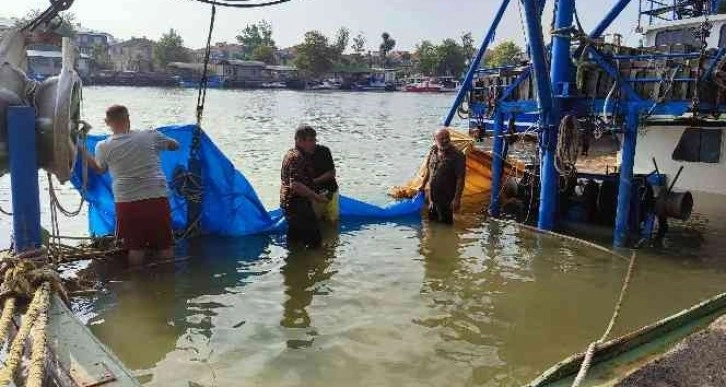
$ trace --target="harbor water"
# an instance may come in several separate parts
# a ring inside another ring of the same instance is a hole
[[[627,260],[578,243],[536,233],[473,213],[458,216],[454,227],[441,226],[416,218],[374,224],[346,223],[339,230],[325,229],[325,247],[318,251],[289,253],[278,236],[197,239],[179,248],[190,259],[142,271],[108,270],[101,272],[102,290],[93,296],[73,298],[73,309],[100,339],[149,386],[519,386],[572,352],[582,351],[605,330],[627,269]],[[280,160],[292,143],[293,128],[305,121],[318,129],[318,140],[332,149],[343,194],[378,204],[388,203],[387,188],[404,182],[416,171],[453,96],[394,93],[364,93],[209,90],[203,128],[235,165],[248,177],[268,209],[277,207]],[[640,250],[634,275],[614,334],[621,334],[671,314],[726,289],[725,244],[715,243],[726,231],[716,220],[705,219],[700,230],[677,229],[662,249]],[[194,122],[195,90],[100,87],[84,88],[83,116],[102,134],[104,107],[116,103],[128,105],[135,129]],[[84,216],[61,219],[60,228],[65,235],[83,235],[87,230]],[[58,196],[69,209],[78,204],[78,195],[67,185]],[[0,247],[9,244],[10,218],[0,215]],[[0,178],[0,206],[9,209],[9,178]],[[48,226],[47,183],[41,178],[44,224]]]

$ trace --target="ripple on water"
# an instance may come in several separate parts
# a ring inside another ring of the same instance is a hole
[[[149,386],[219,385],[224,386],[410,386],[521,385],[543,368],[584,347],[604,330],[628,263],[591,249],[474,216],[461,216],[452,229],[416,219],[372,225],[346,224],[340,232],[326,232],[327,248],[313,253],[289,253],[275,236],[199,239],[179,248],[192,259],[175,265],[144,272],[105,274],[105,291],[92,298],[74,299],[74,310],[90,323],[90,328],[132,369],[141,370]],[[209,90],[205,112],[204,129],[251,182],[267,207],[277,206],[280,158],[291,145],[294,127],[305,121],[320,128],[320,142],[332,146],[343,193],[377,203],[387,203],[386,190],[412,176],[427,151],[432,136],[452,96],[432,95]],[[687,254],[665,258],[642,254],[616,332],[621,333],[689,305],[724,288],[726,281],[723,263],[698,257],[706,244],[694,245]],[[115,102],[129,105],[135,127],[194,122],[195,90],[91,87],[84,90],[84,112],[97,131],[102,131],[104,108]],[[63,232],[76,235],[85,231],[86,218],[63,220]],[[61,187],[62,199],[71,208],[75,198],[69,187]],[[6,203],[8,179],[0,177],[0,204]],[[9,223],[0,216],[0,227],[8,231]]]

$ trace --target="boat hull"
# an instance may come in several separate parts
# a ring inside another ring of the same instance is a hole
[[[679,341],[699,330],[704,328],[726,312],[726,293],[722,293],[699,304],[621,337],[609,341],[601,345],[595,352],[590,370],[583,386],[590,386],[613,385],[626,376],[668,350]],[[526,386],[530,387],[563,386],[570,386],[579,370],[585,355],[583,352],[572,356],[556,364]]]

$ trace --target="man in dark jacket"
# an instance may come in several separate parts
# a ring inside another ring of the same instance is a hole
[[[288,245],[301,244],[308,248],[314,248],[320,245],[322,239],[318,221],[311,205],[315,202],[324,203],[328,201],[326,197],[314,192],[314,171],[311,158],[316,146],[316,133],[314,129],[308,126],[300,126],[295,133],[295,147],[287,152],[282,162],[281,173],[280,205],[288,224],[287,240]]]
[[[427,169],[420,190],[424,190],[427,183],[430,183],[429,206],[429,220],[449,224],[453,224],[453,213],[459,210],[465,181],[466,159],[462,152],[452,146],[449,131],[445,129],[439,129],[434,136],[436,145],[432,147],[428,157]]]

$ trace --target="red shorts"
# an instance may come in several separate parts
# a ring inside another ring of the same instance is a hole
[[[173,245],[173,238],[170,206],[167,198],[163,197],[129,202],[119,202],[115,204],[117,221],[116,236],[125,248],[131,250],[141,250],[146,249],[161,250],[169,248]]]

